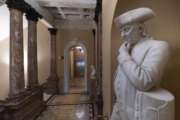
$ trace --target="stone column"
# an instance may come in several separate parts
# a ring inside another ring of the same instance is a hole
[[[30,90],[25,89],[24,74],[24,70],[23,43],[23,12],[26,12],[32,7],[22,0],[7,0],[6,2],[9,8],[10,12],[10,66],[9,64],[10,70],[10,85],[9,96],[6,100],[0,101],[0,119],[3,120],[25,120],[28,118],[29,120],[33,120],[46,108],[45,104],[43,100],[43,94],[42,89],[37,89],[29,91]]]
[[[53,94],[57,94],[58,92],[59,76],[58,78],[57,71],[56,56],[56,37],[57,29],[53,28],[49,28],[48,30],[49,30],[51,37],[51,54],[50,69],[50,73],[47,84],[46,87],[47,85],[46,89],[47,93]]]
[[[48,29],[51,35],[51,65],[50,63],[51,67],[50,71],[51,70],[50,72],[50,76],[57,77],[56,67],[57,69],[56,64],[57,66],[56,61],[56,35],[57,29],[51,28]]]
[[[27,87],[31,89],[39,86],[38,79],[38,72],[37,55],[37,24],[38,18],[39,18],[43,17],[37,13],[33,8],[31,8],[27,11],[26,16],[26,17],[28,21],[28,82]]]
[[[10,74],[9,72],[10,86],[9,97],[12,98],[20,96],[25,90],[24,73],[24,66],[23,43],[23,12],[25,12],[26,7],[23,0],[16,1],[12,0],[7,0],[6,2],[9,8],[10,14],[10,67]]]

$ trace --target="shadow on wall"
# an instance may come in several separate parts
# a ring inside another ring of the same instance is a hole
[[[1,54],[0,61],[0,71],[1,75],[0,84],[0,100],[4,100],[7,96],[9,91],[8,92],[9,88],[9,40],[8,38],[6,39],[0,40],[0,56]]]
[[[180,39],[180,13],[179,15],[180,7],[180,1],[176,0],[166,0],[166,3],[162,0],[151,1],[143,0],[119,0],[116,7],[115,14],[114,18],[128,10],[140,7],[148,7],[152,8],[155,12],[156,13],[156,17],[147,23],[147,27],[150,34],[156,39],[167,41],[169,43],[172,50],[171,53],[171,58],[168,65],[164,75],[163,78],[162,86],[170,91],[175,95],[176,99],[176,120],[180,120],[180,116],[178,113],[180,110],[180,86],[179,88],[180,80],[179,82],[180,76]],[[117,61],[116,59],[118,52],[119,47],[121,43],[121,40],[120,35],[117,29],[113,23],[112,30],[111,45],[112,49],[111,53],[112,75],[113,77],[113,74],[117,65]]]

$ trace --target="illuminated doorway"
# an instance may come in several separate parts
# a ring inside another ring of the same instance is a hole
[[[80,42],[75,40],[68,43],[64,51],[64,93],[67,93],[72,92],[72,88],[78,88],[74,91],[84,92],[87,92],[87,52],[86,48],[84,44]]]

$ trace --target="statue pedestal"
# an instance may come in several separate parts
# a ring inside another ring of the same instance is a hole
[[[136,108],[135,117],[136,119],[134,120],[174,120],[174,103],[175,103],[174,99],[175,99],[173,95],[169,92],[167,90],[161,89],[157,89],[155,90],[154,90],[146,92],[138,92],[137,96],[136,98],[138,99],[136,103]]]

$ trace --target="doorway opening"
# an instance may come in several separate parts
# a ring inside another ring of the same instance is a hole
[[[85,72],[85,53],[82,47],[80,46],[74,46],[70,48],[69,53],[69,70],[70,76],[69,74],[70,91],[68,92],[73,93],[80,93],[85,91],[85,78],[84,80]]]
[[[64,93],[86,93],[87,91],[87,51],[85,46],[84,45],[84,44],[77,42],[73,42],[72,40],[66,47],[64,55],[65,56],[64,63]]]

